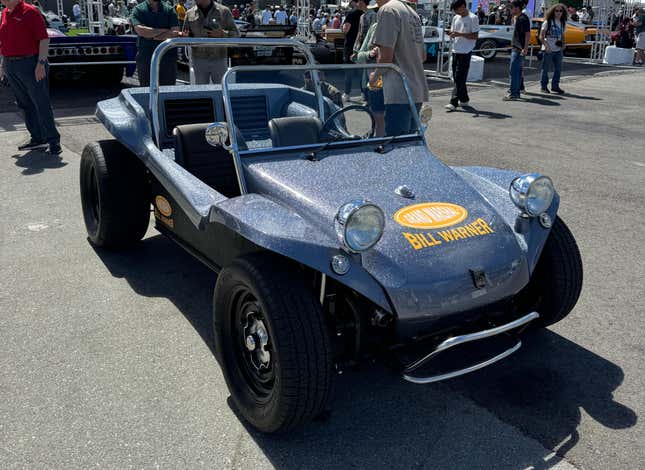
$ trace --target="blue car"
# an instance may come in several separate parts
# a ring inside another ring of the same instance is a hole
[[[82,154],[80,173],[81,202],[89,241],[100,250],[119,250],[140,243],[154,214],[154,228],[211,268],[217,280],[213,295],[212,321],[215,353],[240,416],[264,433],[288,432],[326,411],[335,374],[367,357],[382,359],[411,383],[425,384],[453,378],[500,361],[520,348],[522,331],[549,326],[565,317],[575,307],[582,285],[582,261],[573,236],[558,214],[560,199],[549,176],[475,166],[450,168],[429,151],[424,133],[431,115],[427,105],[417,113],[407,81],[394,65],[315,65],[309,49],[298,41],[267,39],[179,39],[168,40],[158,47],[152,59],[150,88],[124,88],[118,97],[98,103],[96,115],[114,139],[88,143]],[[197,45],[219,47],[295,47],[308,59],[303,66],[242,66],[229,69],[220,84],[159,87],[158,72],[161,56],[171,48]],[[359,103],[338,103],[330,98],[333,71],[358,74],[376,69],[389,77],[386,83],[398,83],[407,96],[415,125],[397,136],[384,133],[380,108]]]

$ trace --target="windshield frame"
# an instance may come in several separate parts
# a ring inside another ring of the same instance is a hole
[[[234,128],[234,116],[232,106],[230,88],[232,78],[239,72],[284,71],[284,70],[310,72],[315,85],[314,89],[317,96],[318,115],[324,123],[325,113],[323,101],[318,93],[320,89],[320,72],[335,70],[367,70],[386,69],[398,74],[401,79],[418,131],[414,133],[395,136],[369,137],[364,139],[348,140],[341,140],[328,147],[362,145],[372,143],[376,144],[401,138],[420,137],[425,142],[425,136],[407,78],[398,66],[393,64],[305,64],[303,65],[281,66],[239,66],[231,68],[225,73],[222,79],[222,95],[231,145],[231,149],[237,157],[271,153],[283,151],[305,150],[318,148],[321,143],[289,147],[271,147],[240,150],[237,133]]]

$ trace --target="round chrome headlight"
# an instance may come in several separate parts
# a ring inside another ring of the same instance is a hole
[[[380,239],[383,233],[385,224],[385,219],[383,211],[376,205],[367,201],[361,200],[347,203],[340,207],[335,220],[335,229],[340,241],[344,246],[346,250],[355,253],[367,250],[375,245]]]
[[[538,216],[549,208],[553,200],[555,192],[552,181],[549,177],[537,174],[527,174],[515,178],[511,183],[509,190],[510,197],[514,204],[521,210],[530,216],[534,217]]]

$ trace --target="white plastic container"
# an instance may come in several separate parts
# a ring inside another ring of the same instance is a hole
[[[603,63],[611,65],[632,65],[634,57],[634,53],[633,49],[620,48],[615,46],[608,46],[605,50],[604,58]]]

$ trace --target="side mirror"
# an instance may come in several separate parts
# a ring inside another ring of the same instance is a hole
[[[226,142],[229,141],[229,133],[227,124],[222,122],[215,122],[207,127],[205,131],[205,138],[208,144],[214,147],[222,147],[228,150],[231,146]]]
[[[424,128],[424,129],[427,128],[430,121],[432,117],[432,108],[430,104],[428,103],[424,103],[421,108],[419,112],[419,117],[421,124]]]

